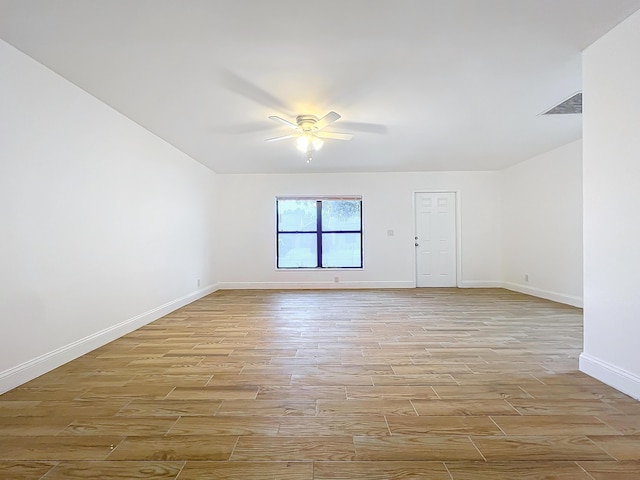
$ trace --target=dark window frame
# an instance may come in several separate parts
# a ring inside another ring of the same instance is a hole
[[[290,196],[280,196],[276,198],[276,269],[281,270],[324,270],[339,269],[354,270],[363,269],[364,265],[364,246],[363,223],[363,201],[361,196],[343,197],[345,196],[308,197]],[[360,264],[356,266],[336,266],[326,267],[322,266],[322,236],[325,234],[360,234]],[[316,235],[316,266],[302,267],[304,266],[288,267],[280,266],[280,260],[279,243],[280,235]],[[279,222],[280,218],[278,204],[279,200],[303,200],[316,202],[316,229],[311,231],[284,230],[280,230]],[[360,205],[360,221],[358,230],[322,230],[322,203],[325,201],[341,201],[357,201]]]

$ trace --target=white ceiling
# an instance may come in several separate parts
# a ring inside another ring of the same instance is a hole
[[[316,2],[275,0],[0,0],[0,37],[212,169],[222,173],[467,170],[490,170],[503,168],[581,137],[581,115],[542,116],[538,115],[581,89],[581,51],[640,7],[640,0],[325,0]],[[264,139],[290,132],[267,117],[275,114],[294,121],[296,114],[323,115],[333,109],[343,116],[329,130],[355,133],[352,141],[328,141],[309,166],[291,139],[267,144]]]

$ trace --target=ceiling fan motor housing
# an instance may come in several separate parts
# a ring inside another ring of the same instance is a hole
[[[314,130],[314,126],[319,118],[314,115],[298,115],[296,118],[296,122],[298,126],[301,130],[306,132],[309,131]]]

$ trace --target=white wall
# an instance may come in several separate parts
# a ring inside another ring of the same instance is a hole
[[[461,245],[461,269],[460,286],[499,286],[501,278],[500,213],[499,173],[493,172],[416,172],[410,173],[379,173],[276,175],[220,175],[219,204],[226,205],[220,219],[223,232],[220,242],[221,254],[220,268],[221,288],[331,287],[415,287],[413,198],[416,191],[454,191],[459,194]],[[364,235],[364,269],[360,271],[275,271],[275,199],[277,195],[297,195],[363,195]],[[340,276],[340,284],[334,285],[334,276]],[[394,236],[387,236],[388,230],[394,230]]]
[[[583,56],[584,133],[584,270],[585,329],[584,348],[580,366],[583,371],[635,397],[640,399],[640,98],[638,90],[640,83],[640,11],[603,37],[585,51]]]
[[[582,306],[583,298],[582,285],[583,281],[582,268],[582,141],[576,141],[518,164],[502,171],[502,182],[503,280],[506,288],[576,306]]]
[[[212,290],[217,280],[213,263],[215,208],[215,174],[153,135],[4,42],[0,41],[0,360],[0,393],[152,320]]]

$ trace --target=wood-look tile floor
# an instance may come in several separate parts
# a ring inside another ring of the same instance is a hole
[[[308,480],[422,478],[440,480],[500,479],[623,480],[640,479],[640,403],[577,371],[582,344],[582,310],[502,290],[417,289],[413,290],[303,291],[219,291],[179,310],[24,385],[0,396],[0,479],[263,479]]]

